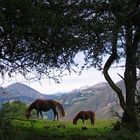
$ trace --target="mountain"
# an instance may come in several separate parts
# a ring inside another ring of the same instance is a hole
[[[91,86],[86,86],[82,87],[79,89],[75,89],[70,92],[66,94],[65,94],[45,95],[40,93],[32,88],[29,87],[21,83],[16,83],[9,86],[5,88],[1,88],[0,91],[0,100],[1,102],[5,101],[20,100],[28,104],[29,104],[34,101],[34,100],[39,98],[48,99],[55,99],[61,102],[63,105],[67,113],[65,119],[72,119],[79,111],[84,110],[92,110],[96,112],[97,119],[98,118],[110,118],[111,116],[111,110],[114,108],[118,110],[120,110],[118,104],[118,99],[116,95],[109,85],[105,82],[104,82]],[[120,88],[123,88],[124,87],[122,81],[116,84],[119,86],[123,86]]]
[[[112,116],[112,112],[113,110],[121,113],[121,109],[119,105],[118,98],[116,94],[108,84],[104,82],[105,83],[100,83],[90,87],[83,87],[79,89],[74,90],[68,94],[65,94],[58,99],[59,100],[63,103],[67,111],[67,114],[66,119],[72,119],[79,111],[84,110],[92,110],[96,112],[96,117],[99,119],[104,119],[111,118]],[[123,81],[121,81],[116,84],[123,90],[124,93],[124,85]]]
[[[120,113],[122,112],[121,108],[120,108],[118,99],[117,95],[108,84],[109,83],[104,82],[91,86],[85,86],[78,89],[75,89],[68,93],[63,94],[45,95],[40,93],[32,88],[20,83],[16,83],[9,86],[5,88],[1,88],[0,91],[0,100],[1,102],[16,99],[20,100],[29,104],[33,101],[38,98],[49,99],[55,99],[61,102],[63,105],[67,113],[65,119],[72,119],[79,111],[84,110],[92,110],[96,112],[96,118],[99,119],[104,119],[111,118],[112,116],[112,111],[116,111]],[[118,87],[122,89],[123,93],[125,93],[124,82],[122,81],[118,81],[120,82],[116,83]],[[140,86],[140,82],[138,86],[139,88]]]
[[[18,83],[13,83],[15,84],[10,84],[12,85],[5,87],[7,88],[1,88],[0,91],[0,100],[1,102],[5,101],[20,100],[27,103],[31,102],[38,98],[43,98],[48,99],[46,98],[51,98],[51,95],[45,95],[40,93],[32,88],[29,88],[31,87],[24,85],[26,84]]]
[[[105,119],[109,118],[109,119],[113,117],[113,112],[116,112],[120,114],[120,115],[122,114],[122,110],[119,104],[119,102],[117,94],[112,89],[109,85],[108,83],[100,83],[90,87],[83,87],[74,91],[73,91],[67,95],[62,95],[64,96],[59,99],[62,101],[65,106],[67,110],[67,114],[66,119],[72,119],[79,111],[84,110],[92,110],[96,112],[96,118],[99,119]],[[122,80],[115,84],[122,90],[124,97],[125,95],[125,88],[124,81]],[[139,92],[140,86],[140,82],[138,82],[137,85],[138,92]]]

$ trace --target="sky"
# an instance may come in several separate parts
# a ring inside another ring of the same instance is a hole
[[[3,87],[9,86],[11,84],[18,82],[22,83],[34,89],[43,94],[49,94],[62,93],[66,92],[65,93],[72,91],[72,90],[81,88],[87,86],[92,86],[101,82],[106,82],[106,81],[102,72],[103,71],[99,71],[94,68],[90,68],[90,69],[82,71],[81,75],[79,75],[75,73],[68,74],[63,76],[60,83],[55,83],[55,81],[51,79],[45,78],[44,78],[40,80],[27,80],[22,76],[18,74],[11,78],[7,77],[6,76],[3,82],[1,78],[0,80],[0,85]],[[117,64],[114,64],[115,68],[110,68],[109,73],[111,77],[115,83],[121,80],[122,80],[118,73],[123,76],[124,70],[125,69],[121,67],[117,67],[116,69]],[[75,58],[75,62],[76,62],[80,65],[82,65],[84,61],[83,61],[84,56],[83,53],[78,53]],[[107,57],[103,60],[106,61]]]
[[[7,78],[1,86],[5,87],[11,84],[18,82],[20,82],[38,91],[43,94],[52,94],[66,92],[66,93],[71,91],[75,89],[78,89],[85,86],[92,86],[101,82],[106,82],[106,81],[101,71],[96,70],[93,68],[89,68],[91,69],[85,70],[83,71],[81,75],[79,75],[75,73],[71,74],[72,75],[67,75],[63,77],[61,82],[58,84],[53,81],[54,80],[45,79],[39,80],[41,81],[25,80],[26,79],[22,76],[16,75],[16,76],[11,78]],[[114,81],[115,82],[117,82],[121,80],[120,75],[119,77],[118,73],[122,75],[123,75],[123,71],[124,72],[122,68],[111,68],[109,72],[110,75]],[[0,81],[1,83],[3,82],[1,81]]]

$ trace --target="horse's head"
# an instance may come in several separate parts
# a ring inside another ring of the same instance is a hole
[[[26,110],[26,117],[28,120],[30,116],[30,112],[27,108]]]
[[[77,121],[74,117],[73,122],[73,124],[77,124]]]

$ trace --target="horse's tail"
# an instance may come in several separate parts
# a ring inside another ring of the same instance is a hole
[[[63,105],[61,103],[57,102],[57,107],[59,112],[62,117],[66,116],[65,115],[65,111]]]

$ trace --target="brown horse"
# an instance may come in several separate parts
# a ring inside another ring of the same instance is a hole
[[[58,111],[59,113],[63,118],[65,116],[65,112],[62,104],[55,100],[46,100],[38,99],[36,100],[30,105],[26,111],[26,116],[29,120],[30,115],[32,110],[35,109],[37,113],[37,119],[39,116],[39,112],[41,116],[43,119],[42,111],[48,111],[52,109],[54,114],[54,122],[57,116],[57,120],[59,120]]]
[[[95,113],[92,111],[80,111],[75,117],[73,120],[73,124],[77,124],[77,122],[80,118],[82,120],[83,124],[84,126],[85,124],[85,122],[83,121],[90,119],[91,123],[91,125],[94,125],[95,121]]]

